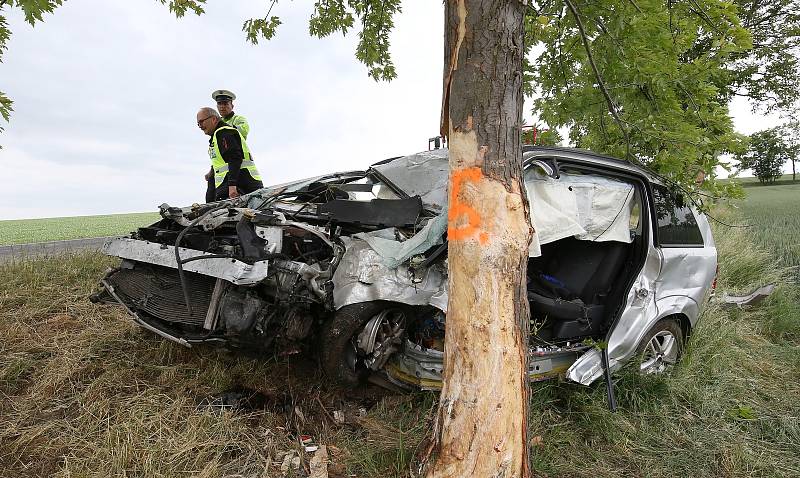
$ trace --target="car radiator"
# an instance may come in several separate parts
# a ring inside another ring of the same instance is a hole
[[[119,296],[133,309],[144,312],[156,318],[169,322],[199,327],[203,327],[216,279],[196,273],[185,272],[186,285],[192,308],[192,315],[189,315],[177,270],[159,266],[137,264],[131,269],[122,268],[110,277],[109,281]]]

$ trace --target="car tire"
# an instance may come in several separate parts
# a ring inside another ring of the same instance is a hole
[[[657,322],[644,336],[637,348],[636,354],[639,372],[645,374],[660,374],[665,372],[671,367],[676,364],[681,357],[685,343],[684,332],[678,320],[671,318],[666,318]]]
[[[383,301],[374,301],[348,305],[336,311],[333,318],[324,326],[321,337],[321,349],[320,358],[322,371],[331,379],[343,386],[352,388],[364,384],[372,371],[364,364],[356,347],[356,341],[359,335],[364,329],[365,325],[380,314],[397,313],[402,314],[406,323],[409,316],[410,308],[406,305]]]

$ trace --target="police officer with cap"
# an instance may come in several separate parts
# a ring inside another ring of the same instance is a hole
[[[244,138],[247,139],[250,128],[246,118],[233,112],[233,100],[236,100],[236,95],[232,92],[228,90],[217,90],[212,93],[212,99],[216,100],[217,109],[224,122],[238,129]]]

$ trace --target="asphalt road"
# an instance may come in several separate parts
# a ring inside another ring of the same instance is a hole
[[[99,250],[105,242],[117,236],[103,237],[57,241],[0,246],[0,263],[4,263],[29,258],[54,257],[65,253],[92,250]]]

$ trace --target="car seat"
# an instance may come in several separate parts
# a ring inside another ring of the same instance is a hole
[[[567,238],[542,246],[542,256],[529,259],[528,270],[528,296],[533,314],[546,316],[553,325],[553,338],[562,339],[591,335],[603,328],[606,298],[614,282],[618,277],[627,256],[627,244],[615,241],[597,242]]]

